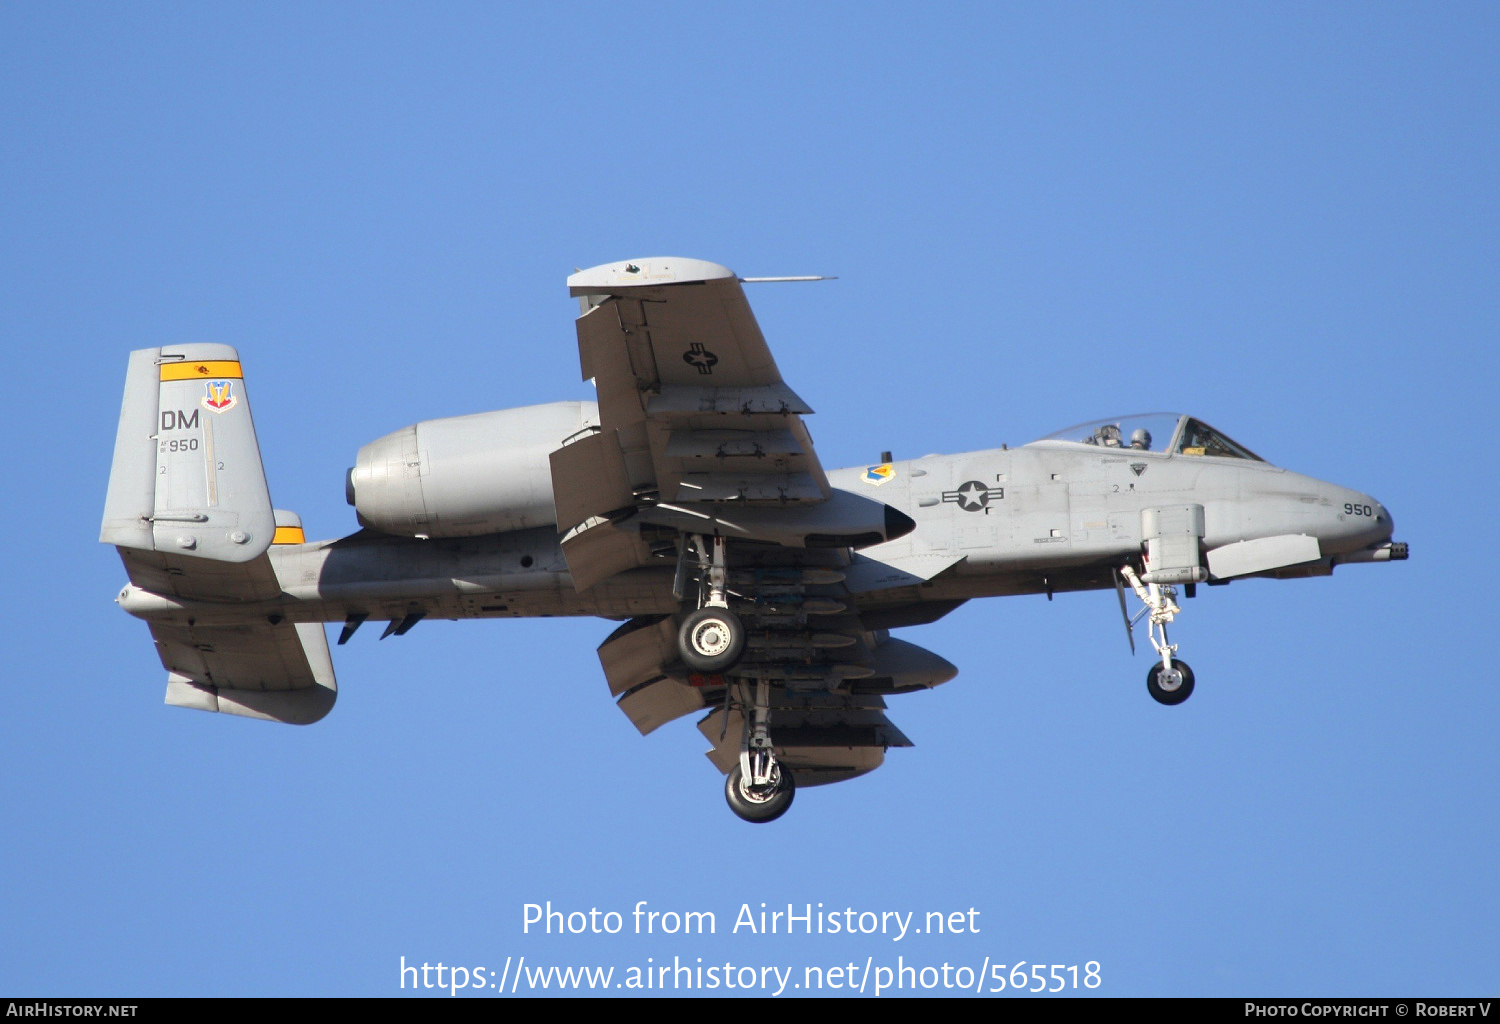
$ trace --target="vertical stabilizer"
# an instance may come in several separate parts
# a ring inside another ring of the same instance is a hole
[[[238,355],[232,347],[214,344],[192,344],[140,350],[131,353],[100,540],[122,548],[175,554],[235,563],[251,561],[265,552],[275,536],[275,523]]]

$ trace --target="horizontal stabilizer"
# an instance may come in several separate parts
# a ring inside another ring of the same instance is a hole
[[[253,561],[239,563],[219,561],[168,552],[144,551],[122,546],[117,548],[131,582],[142,590],[168,597],[191,600],[234,601],[265,601],[277,598],[283,590],[267,555],[263,554]]]
[[[169,672],[166,704],[291,724],[310,724],[323,718],[336,702],[337,686],[323,624],[256,621],[242,624],[199,627],[152,623],[151,628],[162,662]]]

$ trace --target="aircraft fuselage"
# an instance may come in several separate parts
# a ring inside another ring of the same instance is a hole
[[[1142,552],[1145,509],[1202,506],[1204,549],[1285,536],[1313,537],[1319,546],[1317,560],[1259,575],[1323,575],[1343,557],[1353,560],[1391,538],[1391,516],[1370,496],[1260,462],[1040,441],[1023,447],[934,456],[889,464],[879,485],[869,484],[870,466],[831,471],[829,481],[837,488],[891,505],[912,518],[917,527],[905,537],[861,550],[861,557],[900,564],[911,559],[957,559],[931,581],[879,588],[854,595],[860,610],[956,602],[978,597],[1113,587],[1111,569]],[[395,621],[418,611],[427,618],[598,616],[615,619],[677,612],[671,566],[636,569],[575,593],[554,527],[542,527],[476,537],[424,540],[365,531],[337,540],[274,545],[269,553],[283,593],[259,610],[295,621],[344,621],[351,615]],[[153,620],[209,622],[240,619],[253,609],[243,603],[183,602],[126,586],[119,601],[130,613]]]

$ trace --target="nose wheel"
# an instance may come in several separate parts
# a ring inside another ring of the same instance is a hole
[[[1159,662],[1148,671],[1147,688],[1150,696],[1162,705],[1173,706],[1183,703],[1193,692],[1195,680],[1192,670],[1185,662],[1173,659],[1169,666],[1164,662]]]

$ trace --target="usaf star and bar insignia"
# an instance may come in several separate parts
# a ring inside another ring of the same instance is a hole
[[[942,492],[943,503],[957,503],[961,510],[971,512],[988,511],[990,503],[1004,498],[1004,487],[989,487],[982,482],[975,480],[965,482],[956,489]]]
[[[684,352],[683,361],[696,368],[701,375],[709,375],[713,373],[713,368],[719,360],[717,355],[702,344],[695,342],[688,351]]]

